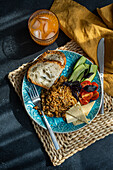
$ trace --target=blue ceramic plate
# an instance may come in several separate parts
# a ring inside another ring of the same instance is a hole
[[[42,127],[46,129],[46,127],[44,123],[44,121],[42,117],[38,112],[37,110],[33,109],[34,105],[32,102],[26,89],[28,88],[26,87],[30,87],[30,83],[31,84],[27,79],[25,74],[23,81],[22,90],[22,94],[25,107],[26,110],[30,117],[37,123]],[[75,131],[85,126],[87,124],[83,123],[79,125],[75,126],[71,123],[65,123],[67,122],[62,119],[64,118],[48,117],[46,116],[51,126],[53,131],[59,133],[66,133]],[[70,51],[60,50],[65,54],[66,58],[66,65],[61,75],[63,75],[67,77],[71,74],[74,66],[76,62],[81,56],[80,54]],[[91,120],[93,120],[95,116],[96,116],[99,111],[101,102],[101,84],[99,74],[99,72],[98,71],[93,81],[97,82],[97,83],[99,86],[98,90],[100,94],[98,99],[96,101],[93,107],[87,117],[88,118]],[[36,86],[37,89],[40,95],[42,87]],[[88,60],[86,60],[87,65],[88,64],[93,64]]]

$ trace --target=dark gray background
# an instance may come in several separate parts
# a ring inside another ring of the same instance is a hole
[[[113,170],[113,135],[109,135],[109,136],[103,139],[98,141],[87,148],[79,152],[68,159],[61,165],[57,167],[53,167],[51,162],[34,130],[30,120],[26,112],[23,107],[19,98],[15,92],[7,77],[8,73],[14,70],[24,63],[25,63],[36,57],[38,54],[48,49],[54,49],[59,46],[63,45],[70,40],[61,30],[58,38],[55,43],[47,47],[43,47],[38,45],[31,39],[28,31],[27,24],[28,19],[33,12],[37,10],[42,8],[49,9],[51,6],[53,1],[51,0],[12,0],[0,0],[0,169],[12,169],[16,170],[18,169],[22,170],[26,169],[33,170],[37,169],[44,170],[60,169],[81,170]],[[87,7],[88,9],[96,14],[96,7],[102,7],[111,3],[113,3],[113,0],[76,0],[81,4]]]

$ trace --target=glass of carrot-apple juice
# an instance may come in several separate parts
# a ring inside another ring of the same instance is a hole
[[[47,45],[51,44],[58,38],[59,30],[59,22],[57,17],[54,13],[50,11],[45,9],[40,9],[42,10],[39,10],[33,13],[30,17],[28,21],[28,26],[30,34],[33,40],[37,43],[41,45]]]

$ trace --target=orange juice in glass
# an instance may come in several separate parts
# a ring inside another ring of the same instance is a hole
[[[28,24],[29,31],[32,38],[35,42],[41,45],[47,45],[51,44],[57,39],[59,32],[59,23],[58,19],[54,13],[48,10],[44,9],[40,10],[39,10],[33,13],[29,19]]]

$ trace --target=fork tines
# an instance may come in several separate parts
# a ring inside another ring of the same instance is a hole
[[[34,97],[40,98],[39,94],[35,85],[33,84],[32,83],[29,89],[29,91],[31,98],[36,98]]]

